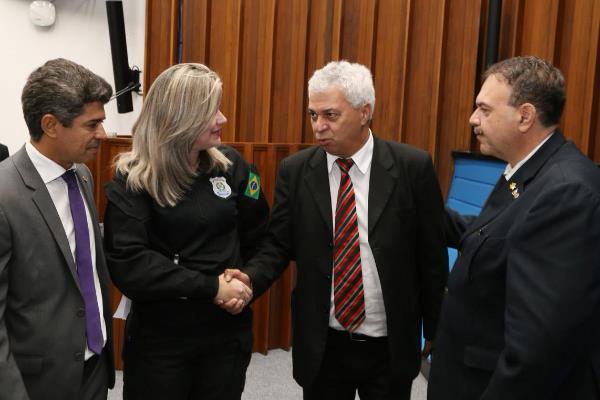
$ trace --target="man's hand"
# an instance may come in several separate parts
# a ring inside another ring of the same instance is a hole
[[[252,298],[252,290],[240,280],[236,278],[231,278],[227,281],[223,273],[219,277],[219,288],[217,294],[214,299],[214,303],[232,314],[239,314]]]
[[[224,275],[225,279],[228,283],[233,278],[237,279],[241,281],[247,286],[251,288],[252,288],[251,280],[250,280],[249,276],[238,269],[233,268],[229,268],[224,271]]]

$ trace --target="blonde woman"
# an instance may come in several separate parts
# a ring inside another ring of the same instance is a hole
[[[238,280],[224,281],[222,273],[227,267],[241,265],[249,258],[264,234],[268,216],[268,207],[260,189],[258,175],[233,148],[221,145],[221,130],[227,120],[219,109],[223,86],[217,74],[202,64],[178,64],[163,72],[150,88],[139,117],[133,128],[133,149],[117,158],[115,178],[106,186],[108,201],[105,217],[105,242],[109,267],[114,284],[133,302],[127,321],[123,354],[124,366],[124,397],[129,400],[172,399],[240,399],[251,354],[251,310],[245,306],[252,296],[251,289]],[[216,304],[224,304],[231,313],[226,312]]]

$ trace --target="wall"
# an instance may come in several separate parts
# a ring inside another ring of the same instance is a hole
[[[451,149],[470,150],[472,136],[468,121],[473,106],[476,87],[479,28],[482,11],[482,0],[197,0],[182,2],[182,60],[205,63],[220,74],[224,83],[222,110],[229,120],[223,131],[223,140],[230,142],[276,143],[315,143],[306,110],[306,82],[315,70],[331,60],[346,59],[367,65],[373,72],[377,97],[372,128],[377,137],[413,144],[429,152],[433,157],[442,186],[446,190],[452,168]],[[150,83],[160,72],[173,63],[178,22],[177,5],[182,0],[147,0],[146,84]]]
[[[2,0],[0,6],[0,45],[3,61],[0,70],[0,87],[2,91],[0,98],[0,111],[4,125],[0,133],[0,141],[8,146],[11,154],[18,150],[28,138],[28,133],[22,114],[20,96],[28,75],[47,60],[60,57],[70,59],[83,65],[104,78],[114,87],[105,0],[55,0],[56,22],[52,27],[44,28],[34,26],[28,19],[30,0]],[[123,5],[130,67],[137,64],[142,70],[144,62],[145,0],[124,0]],[[117,114],[116,101],[109,102],[106,107],[107,117],[104,125],[107,132],[115,132],[121,134],[129,134],[133,123],[141,108],[141,96],[133,94],[134,111],[126,114]]]
[[[181,18],[183,61],[203,62],[218,72],[225,82],[222,109],[229,121],[223,132],[224,141],[263,143],[314,143],[306,110],[306,82],[315,69],[334,59],[345,59],[366,64],[373,72],[377,97],[372,130],[380,137],[418,146],[432,155],[443,192],[447,192],[453,165],[451,150],[479,150],[468,123],[478,89],[487,27],[488,0],[196,0],[183,2]],[[600,162],[600,16],[600,0],[504,0],[501,13],[499,50],[500,58],[522,55],[538,55],[551,61],[563,71],[567,84],[567,104],[561,124],[566,136],[594,161]],[[147,0],[146,85],[164,69],[175,62],[178,0]]]

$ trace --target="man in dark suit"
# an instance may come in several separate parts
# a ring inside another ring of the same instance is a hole
[[[7,146],[0,144],[0,162],[9,157],[9,154]]]
[[[106,399],[108,388],[114,386],[114,368],[111,339],[111,311],[109,297],[109,281],[93,197],[93,184],[90,172],[83,162],[94,159],[105,133],[102,124],[105,117],[104,105],[111,97],[112,89],[105,80],[79,65],[64,59],[47,61],[30,75],[22,92],[22,105],[31,140],[18,152],[0,165],[0,297],[0,400],[95,400]]]
[[[430,156],[425,152],[407,145],[377,139],[369,129],[375,101],[375,92],[370,71],[364,66],[341,61],[331,63],[314,73],[308,84],[309,100],[308,107],[314,133],[319,145],[300,152],[282,161],[278,173],[270,225],[270,241],[243,269],[249,276],[256,296],[266,290],[291,259],[297,262],[297,282],[292,297],[293,351],[294,378],[303,387],[305,399],[354,399],[357,390],[361,399],[409,399],[413,380],[418,373],[420,365],[421,325],[426,339],[426,354],[434,333],[447,273],[447,254],[443,237],[443,202]]]
[[[560,71],[549,63],[536,57],[516,57],[493,65],[484,76],[484,82],[476,100],[476,109],[470,119],[482,152],[506,160],[508,164],[478,218],[464,218],[448,210],[448,241],[461,252],[449,278],[434,351],[428,390],[429,400],[464,400],[599,399],[600,355],[600,176],[596,166],[562,135],[558,127],[565,100],[564,79]]]

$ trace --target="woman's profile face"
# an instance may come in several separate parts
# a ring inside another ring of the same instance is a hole
[[[208,125],[204,130],[199,133],[197,138],[191,151],[196,153],[200,151],[205,150],[217,146],[221,144],[221,138],[222,128],[225,124],[228,121],[219,109],[213,116],[210,121]]]

